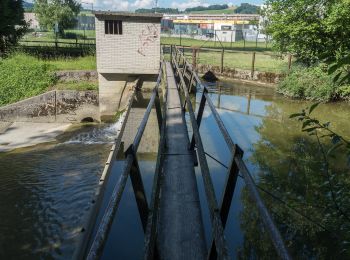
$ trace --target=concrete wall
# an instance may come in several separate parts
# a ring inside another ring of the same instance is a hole
[[[51,91],[25,100],[2,107],[0,107],[0,121],[17,122],[61,122],[80,123],[85,118],[90,117],[97,121],[100,119],[99,110],[98,95],[96,91],[63,91]]]
[[[108,120],[110,117],[115,115],[117,111],[123,109],[127,102],[130,91],[137,85],[143,89],[153,89],[156,83],[157,75],[150,75],[136,76],[124,74],[109,74],[99,73],[99,99],[101,120]]]
[[[99,15],[95,17],[96,29],[96,43],[97,69],[99,73],[139,74],[157,74],[160,66],[160,19],[154,19],[135,17],[121,17],[110,15]],[[105,34],[105,20],[122,20],[123,35]]]

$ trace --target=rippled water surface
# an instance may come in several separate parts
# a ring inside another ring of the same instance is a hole
[[[292,255],[299,259],[324,259],[335,258],[346,259],[349,255],[350,223],[346,218],[350,208],[349,194],[350,174],[344,153],[340,150],[330,162],[332,183],[339,192],[336,197],[342,207],[339,212],[330,193],[330,187],[326,180],[327,175],[317,142],[302,132],[300,122],[289,119],[289,115],[309,106],[308,102],[290,100],[277,95],[273,89],[239,84],[232,82],[221,82],[210,86],[210,95],[234,141],[242,147],[247,165],[260,188],[260,192],[272,214]],[[33,149],[19,150],[12,153],[0,154],[0,259],[69,259],[74,251],[79,233],[91,204],[106,157],[118,125],[106,126],[90,126],[81,128],[54,144],[37,146]],[[257,212],[241,178],[239,177],[225,232],[232,258],[275,259],[274,250],[267,233],[263,228]],[[102,259],[141,259],[143,250],[143,232],[129,179],[104,250]],[[207,157],[217,196],[220,201],[225,181],[230,154],[212,116],[206,108],[200,130],[207,153],[221,162]],[[322,104],[314,113],[323,122],[330,121],[332,129],[350,139],[350,105],[345,103]],[[139,153],[138,157],[146,192],[149,199],[155,166],[156,153]],[[200,168],[196,167],[196,171],[208,246],[211,239],[211,227]],[[124,162],[118,161],[113,168],[105,196],[109,196],[120,174]],[[198,108],[201,93],[192,98]],[[105,198],[103,206],[108,202]],[[324,140],[324,146],[329,144]]]

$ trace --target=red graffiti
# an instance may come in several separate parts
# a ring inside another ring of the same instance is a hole
[[[144,28],[139,36],[139,38],[141,43],[141,47],[139,48],[137,52],[143,56],[146,56],[145,52],[148,46],[152,43],[156,41],[159,36],[159,33],[157,27],[153,24],[151,25],[147,25],[145,29]]]

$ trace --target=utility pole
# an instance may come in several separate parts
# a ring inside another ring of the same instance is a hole
[[[157,13],[158,4],[158,0],[155,0],[155,8],[154,12]]]

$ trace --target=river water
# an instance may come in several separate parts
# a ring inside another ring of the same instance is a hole
[[[348,217],[350,213],[349,193],[350,173],[345,154],[340,150],[330,160],[326,168],[320,148],[314,136],[309,136],[301,131],[301,124],[295,120],[289,119],[289,115],[309,106],[308,102],[287,99],[277,95],[273,89],[240,84],[233,82],[221,82],[209,87],[212,99],[233,139],[245,151],[244,159],[259,187],[261,194],[272,214],[292,255],[302,259],[315,258],[326,259],[338,257],[345,258],[349,257],[350,225]],[[71,259],[77,245],[80,232],[97,188],[98,181],[118,125],[106,126],[80,126],[56,142],[0,154],[0,259]],[[276,255],[260,220],[256,209],[246,190],[243,180],[239,177],[225,232],[232,258],[274,259]],[[143,233],[129,179],[104,252],[102,259],[142,259]],[[217,196],[220,201],[227,171],[225,167],[230,159],[229,151],[211,114],[206,109],[200,129],[206,150],[210,156],[219,159],[220,163],[208,157],[209,165]],[[345,103],[321,104],[313,113],[323,122],[331,121],[332,130],[350,139],[350,105]],[[138,156],[147,195],[149,200],[156,157],[156,153],[143,153]],[[208,245],[211,239],[210,222],[200,169],[196,167],[196,172]],[[118,179],[123,162],[114,164],[106,193],[107,197]],[[321,142],[326,150],[330,144],[325,138]],[[198,107],[201,93],[197,92],[195,99]]]

